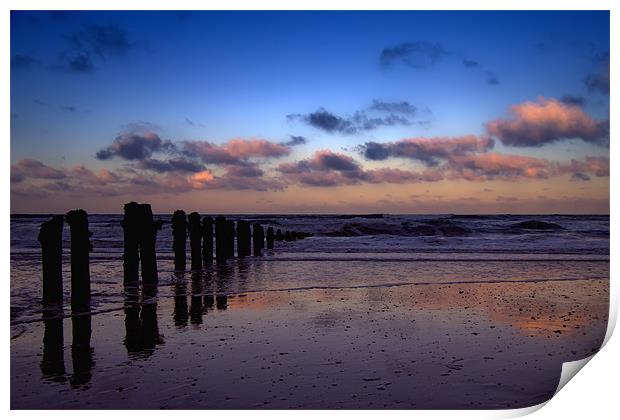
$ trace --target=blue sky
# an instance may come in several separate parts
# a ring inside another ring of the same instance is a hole
[[[93,170],[123,170],[135,160],[97,159],[95,154],[127,132],[151,132],[171,142],[201,141],[224,146],[230,139],[262,139],[275,144],[285,143],[292,136],[302,136],[306,142],[287,151],[285,161],[311,159],[316,151],[327,150],[355,159],[363,169],[387,163],[364,159],[358,151],[366,142],[389,143],[404,139],[488,135],[487,122],[510,117],[510,107],[528,102],[542,104],[540,97],[570,104],[593,121],[604,122],[609,119],[609,92],[599,83],[592,83],[609,53],[609,13],[601,12],[140,12],[11,12],[11,164],[32,158],[53,169],[84,165]],[[540,144],[516,147],[496,136],[493,152],[565,162],[593,157],[609,159],[608,142],[559,130],[555,138],[541,139]],[[351,123],[356,114],[369,118],[386,118],[391,112],[372,110],[374,100],[381,104],[405,103],[416,111],[403,114],[395,121],[383,120],[371,128],[331,129],[310,118],[319,111]],[[28,210],[33,202],[18,180],[14,184],[15,210]],[[423,158],[395,156],[393,167],[419,169]],[[262,170],[272,169],[283,162],[246,154],[243,159],[259,164]],[[29,191],[45,188],[39,176]],[[607,177],[598,194],[604,199]],[[175,191],[179,194],[198,194],[202,191]],[[118,204],[112,198],[101,208]],[[217,174],[217,165],[205,167]],[[203,164],[215,165],[202,155]]]

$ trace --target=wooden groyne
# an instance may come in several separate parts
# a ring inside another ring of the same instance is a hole
[[[265,229],[261,223],[251,223],[246,220],[229,220],[222,216],[212,217],[193,212],[187,216],[184,210],[176,210],[172,216],[171,222],[175,271],[185,272],[186,268],[188,236],[190,244],[191,270],[197,271],[209,266],[214,262],[223,263],[232,258],[242,258],[252,255],[261,256],[265,248],[274,250],[276,242],[293,241],[311,236],[308,232],[286,231],[269,226]],[[88,226],[88,214],[82,209],[69,211],[65,216],[56,216],[42,223],[38,237],[41,246],[42,264],[42,299],[44,308],[63,306],[62,246],[64,220],[70,226],[71,306],[73,312],[89,310],[91,297],[90,272],[91,233]],[[163,222],[154,218],[150,204],[130,202],[125,204],[123,218],[120,223],[123,229],[123,278],[126,292],[137,288],[142,282],[142,292],[154,297],[158,281],[156,245],[158,231],[162,228]]]

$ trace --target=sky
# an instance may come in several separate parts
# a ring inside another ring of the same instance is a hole
[[[156,213],[179,209],[212,213],[609,213],[609,15],[608,11],[490,12],[357,11],[330,12],[12,11],[11,16],[11,213],[51,213],[83,208],[90,213],[119,213],[127,201],[151,202]]]

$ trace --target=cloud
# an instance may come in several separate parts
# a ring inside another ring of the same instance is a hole
[[[69,105],[64,105],[66,106],[61,106],[61,109],[65,111],[73,113],[78,111],[77,107]]]
[[[399,141],[386,143],[368,142],[360,146],[359,149],[367,160],[385,160],[391,157],[405,158],[420,161],[430,166],[434,166],[438,165],[440,160],[444,160],[454,156],[485,152],[494,147],[494,141],[488,137],[480,137],[469,135],[470,136],[450,137],[434,137],[430,138],[422,137],[404,139]]]
[[[479,67],[480,65],[480,63],[474,60],[473,60],[465,58],[461,60],[464,67],[471,68]]]
[[[485,80],[488,85],[497,85],[500,83],[499,80],[494,72],[488,71],[486,71],[485,74]]]
[[[408,126],[416,123],[421,124],[426,122],[412,120],[417,113],[417,108],[408,102],[404,101],[398,102],[390,102],[374,100],[370,107],[354,112],[351,116],[343,117],[330,112],[321,107],[317,111],[307,114],[290,114],[286,116],[289,121],[299,120],[313,127],[329,133],[334,133],[350,135],[360,132],[373,130],[380,127],[401,126]]]
[[[434,65],[442,59],[450,55],[440,44],[422,41],[404,43],[391,47],[384,48],[381,52],[380,57],[380,61],[383,66],[390,66],[396,63],[401,63],[413,68],[418,69],[427,68]]]
[[[182,158],[170,159],[166,161],[155,159],[146,159],[142,160],[138,163],[138,167],[141,169],[149,170],[160,173],[169,172],[199,172],[205,170],[204,165]]]
[[[596,91],[609,94],[610,90],[610,57],[609,52],[596,58],[594,70],[587,75],[584,82],[589,91]]]
[[[566,104],[554,99],[547,99],[542,97],[536,102],[526,102],[510,107],[511,119],[497,119],[486,124],[486,128],[489,134],[499,139],[503,144],[516,147],[527,146],[539,146],[563,140],[577,138],[586,142],[603,145],[609,142],[609,121],[598,121],[593,119],[577,106]]]
[[[11,57],[10,64],[10,68],[13,70],[23,69],[28,68],[34,65],[36,61],[32,56],[24,54],[15,54]]]
[[[416,41],[403,43],[392,47],[387,47],[382,50],[380,56],[380,62],[383,68],[391,67],[396,64],[402,64],[417,70],[431,68],[444,59],[452,57],[458,59],[461,65],[467,69],[477,69],[482,72],[488,85],[499,85],[499,80],[495,73],[484,68],[478,61],[471,58],[460,52],[450,51],[444,48],[441,44],[424,41]]]
[[[77,73],[93,73],[96,69],[94,57],[103,63],[111,57],[118,57],[123,56],[134,47],[134,43],[130,41],[126,32],[123,28],[116,24],[101,25],[93,24],[72,33],[67,38],[68,42],[66,50],[59,53],[59,59],[60,63],[52,66],[53,69],[62,70]]]
[[[531,179],[546,179],[556,174],[556,167],[548,160],[524,156],[512,155],[497,153],[488,153],[480,155],[471,155],[451,156],[448,167],[452,173],[451,178],[465,179],[471,181],[477,181],[499,179],[504,180]]]
[[[586,102],[584,97],[581,96],[565,95],[560,98],[561,102],[567,105],[583,107],[584,106]]]
[[[156,133],[149,131],[144,131],[140,132],[125,132],[120,134],[114,141],[111,146],[101,150],[96,153],[96,158],[100,160],[107,160],[116,157],[131,161],[136,160],[142,160],[150,157],[153,153],[172,150],[175,146],[169,141],[163,141]]]
[[[186,141],[182,142],[183,148],[182,153],[187,156],[201,159],[205,164],[241,164],[251,158],[277,158],[288,155],[291,151],[289,146],[260,139],[233,139],[222,145],[218,145],[207,141]]]
[[[278,166],[278,170],[288,182],[320,187],[330,187],[363,183],[398,183],[433,182],[444,179],[440,172],[432,170],[421,172],[415,172],[392,168],[384,168],[369,170],[363,170],[359,163],[349,156],[327,150],[319,150],[310,158],[293,163],[284,163]]]
[[[583,160],[581,161],[573,159],[568,165],[563,165],[562,168],[563,172],[584,173],[591,173],[598,177],[606,177],[610,175],[610,167],[609,158],[588,156]]]
[[[393,113],[398,113],[408,115],[415,115],[417,112],[417,108],[413,105],[406,101],[394,102],[389,102],[377,100],[375,99],[369,109],[376,111],[383,111]]]
[[[66,177],[66,175],[63,171],[55,169],[46,165],[40,161],[33,159],[22,159],[14,165],[11,165],[11,182],[20,182],[26,178],[55,179],[62,179]]]
[[[110,56],[123,56],[134,46],[129,40],[125,30],[116,24],[102,25],[93,24],[81,30],[72,33],[69,38],[70,45],[77,50],[94,54],[104,59]]]
[[[284,142],[279,143],[284,146],[291,147],[302,145],[306,144],[308,141],[305,137],[301,136],[295,136],[291,135],[289,140],[285,142]]]

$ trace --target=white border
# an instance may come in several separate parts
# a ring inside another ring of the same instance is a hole
[[[620,2],[608,0],[436,0],[432,1],[408,0],[384,0],[378,3],[365,0],[310,0],[298,1],[266,0],[260,1],[238,0],[218,1],[178,0],[173,2],[161,0],[91,0],[87,2],[72,0],[58,0],[53,2],[42,0],[5,0],[0,5],[2,12],[0,23],[1,39],[0,72],[5,94],[0,106],[0,120],[4,135],[0,144],[0,158],[4,169],[2,187],[4,200],[0,204],[6,219],[0,230],[2,253],[4,257],[4,276],[6,295],[3,307],[5,317],[2,325],[3,337],[9,337],[10,299],[9,287],[10,269],[9,183],[10,151],[9,143],[10,135],[10,80],[9,76],[10,48],[10,10],[44,10],[48,9],[69,10],[130,10],[137,9],[174,10],[200,10],[204,9],[223,10],[245,9],[256,10],[262,9],[309,10],[359,9],[368,10],[593,10],[611,10],[611,66],[613,75],[620,74],[613,70],[619,68],[617,42],[620,38],[618,11]],[[293,413],[288,411],[229,411],[216,413],[195,411],[183,412],[183,416],[195,417],[224,415],[232,418],[249,416],[262,418],[290,420],[290,415],[302,420],[325,416],[352,417],[370,419],[379,416],[408,419],[413,415],[424,418],[473,418],[500,418],[524,415],[534,411],[537,418],[553,418],[582,419],[586,416],[593,418],[608,418],[612,412],[618,412],[616,405],[619,367],[614,357],[620,348],[619,339],[615,337],[584,367],[577,380],[571,381],[553,398],[546,404],[528,409],[495,411],[374,411],[297,411]],[[613,216],[618,210],[618,194],[614,192],[615,180],[619,177],[620,167],[613,165],[618,117],[618,111],[612,101],[610,105],[611,125],[611,165],[610,198],[612,219],[611,228],[611,292],[610,321],[606,338],[607,342],[616,323],[618,308],[618,294],[615,273],[619,270],[614,255],[619,232]],[[2,384],[2,405],[8,411],[10,407],[10,343],[8,338],[2,352],[6,368]],[[82,411],[47,412],[11,411],[9,415],[22,418],[33,416],[69,417],[84,416]],[[148,411],[124,412],[132,417],[145,415],[161,419],[171,416],[170,412]],[[611,85],[611,97],[618,98],[619,85],[612,76]],[[103,411],[93,411],[86,415],[99,420],[108,414]]]

